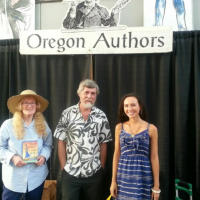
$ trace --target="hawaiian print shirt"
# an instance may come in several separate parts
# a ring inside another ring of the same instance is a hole
[[[93,175],[101,168],[100,155],[100,144],[111,141],[112,139],[110,130],[109,123],[106,116],[103,111],[93,106],[89,116],[87,120],[85,121],[82,116],[79,109],[79,104],[77,104],[68,108],[64,110],[59,121],[54,134],[55,137],[66,142],[66,157],[67,155],[66,163],[64,168],[67,173],[76,177],[89,177]]]

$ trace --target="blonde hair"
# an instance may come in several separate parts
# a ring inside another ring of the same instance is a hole
[[[21,103],[19,103],[17,111],[14,113],[13,118],[13,126],[16,138],[19,139],[19,140],[24,138],[24,135],[25,133],[23,119],[21,109]],[[45,119],[42,113],[36,111],[33,118],[35,121],[35,129],[40,138],[45,135],[46,135],[46,132]],[[38,103],[37,102],[37,107],[41,106]]]

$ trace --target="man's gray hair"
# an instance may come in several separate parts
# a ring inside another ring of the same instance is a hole
[[[100,91],[99,92],[99,87],[95,81],[90,79],[86,79],[82,81],[81,81],[78,88],[77,93],[78,95],[83,91],[85,87],[90,88],[96,88],[96,91],[98,95]]]

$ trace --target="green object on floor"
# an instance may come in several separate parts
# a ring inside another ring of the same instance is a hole
[[[179,191],[183,191],[189,195],[189,200],[192,200],[192,184],[190,183],[188,183],[179,179],[175,179],[175,185],[176,195],[175,200],[181,200],[181,198],[179,196]]]

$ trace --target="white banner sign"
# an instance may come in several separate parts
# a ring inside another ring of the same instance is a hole
[[[24,32],[20,38],[20,54],[30,54],[34,55],[38,54],[42,55],[53,54],[119,54],[142,53],[151,53],[170,52],[172,51],[173,37],[173,33],[171,29],[166,27],[153,27],[149,28],[143,27],[120,27],[107,28],[102,28],[86,30],[68,30],[64,32],[60,30],[40,30],[32,32]]]

